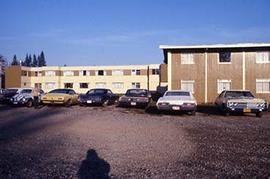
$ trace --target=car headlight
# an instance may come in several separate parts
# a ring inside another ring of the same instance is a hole
[[[257,105],[256,103],[257,107],[262,107],[263,108],[265,104],[263,103],[257,103]]]
[[[239,104],[236,102],[228,102],[227,105],[228,103],[228,107],[235,107]]]
[[[25,102],[27,100],[24,98],[20,99]]]

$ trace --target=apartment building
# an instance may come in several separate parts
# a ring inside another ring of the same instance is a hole
[[[167,80],[168,88],[173,90],[178,89],[191,90],[199,103],[212,103],[222,90],[235,89],[249,90],[258,97],[260,97],[270,101],[270,43],[258,43],[256,44],[243,44],[211,45],[180,46],[168,45],[161,45],[160,47],[164,53],[164,61],[167,66]]]
[[[114,93],[118,93],[120,94],[125,93],[127,89],[132,88],[142,88],[151,90],[155,91],[159,83],[160,68],[160,64],[151,64],[149,65],[133,65],[111,66],[56,66],[34,67],[11,66],[6,69],[6,84],[5,82],[7,88],[16,87],[33,87],[38,86],[46,92],[56,88],[72,88],[78,93],[84,93],[92,88],[107,88],[111,89]]]
[[[0,59],[0,88],[3,88],[4,86],[4,79],[5,69],[7,65],[6,61],[4,59]]]

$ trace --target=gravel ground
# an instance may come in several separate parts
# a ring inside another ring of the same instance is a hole
[[[200,113],[195,116],[190,116],[183,114],[158,114],[154,108],[146,112],[140,109],[117,108],[113,106],[103,107],[85,107],[73,106],[69,108],[61,107],[45,107],[36,110],[23,107],[11,108],[0,105],[0,178],[136,178],[268,178],[270,174],[270,112],[266,113],[261,119],[253,116],[241,116],[237,115],[228,117],[221,116],[217,113],[207,109],[199,108]]]

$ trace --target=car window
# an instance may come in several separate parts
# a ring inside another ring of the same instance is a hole
[[[225,97],[230,98],[243,98],[248,97],[246,98],[253,97],[254,97],[251,92],[247,91],[227,91],[225,95]]]
[[[18,89],[8,89],[7,88],[6,93],[17,93],[18,91]]]
[[[128,96],[139,96],[144,97],[148,95],[148,91],[147,90],[139,89],[131,89],[127,91],[126,94]]]
[[[30,89],[24,89],[20,92],[23,93],[27,93],[28,94],[32,92],[32,90]]]
[[[218,97],[220,98],[223,97],[223,96],[225,92],[224,90]]]
[[[49,92],[50,93],[57,93],[68,94],[70,90],[66,89],[56,89]]]
[[[110,90],[107,91],[108,94],[112,94],[112,91]]]
[[[75,91],[71,90],[69,90],[68,94],[73,94],[71,95],[75,94]]]
[[[190,92],[176,91],[168,91],[170,92],[166,92],[165,95],[166,96],[190,96]]]
[[[104,89],[94,89],[90,90],[86,93],[89,94],[106,94],[106,91],[108,90]]]

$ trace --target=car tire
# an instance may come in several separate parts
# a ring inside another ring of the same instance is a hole
[[[257,117],[261,118],[263,115],[263,113],[261,112],[257,112],[256,114],[256,118]]]
[[[109,105],[110,102],[107,98],[103,103],[103,105],[104,107]]]
[[[65,107],[70,107],[72,104],[72,102],[70,98],[65,104]]]
[[[33,106],[33,100],[29,99],[26,104],[27,107],[29,108]]]

